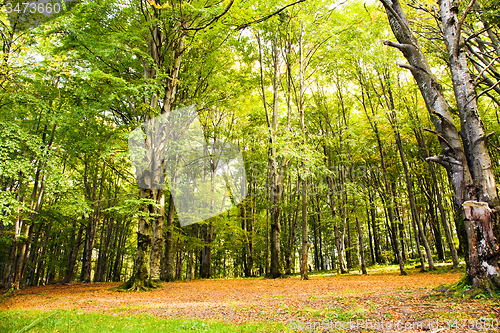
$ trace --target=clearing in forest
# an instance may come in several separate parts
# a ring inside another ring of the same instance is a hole
[[[279,331],[307,331],[307,325],[324,325],[319,331],[398,331],[394,329],[387,329],[387,325],[406,325],[406,332],[419,331],[450,332],[494,332],[488,326],[494,327],[500,318],[500,308],[497,302],[483,298],[467,299],[448,298],[436,295],[434,288],[442,284],[457,282],[464,274],[460,272],[436,273],[418,273],[412,270],[408,276],[401,276],[396,273],[384,273],[371,271],[369,275],[312,275],[308,281],[300,281],[298,277],[278,279],[266,279],[260,278],[181,281],[163,284],[162,288],[147,292],[119,292],[114,290],[118,283],[54,285],[39,287],[27,287],[10,295],[0,303],[1,316],[16,310],[76,310],[129,318],[134,315],[147,314],[166,319],[202,320],[206,322],[222,321],[234,328],[258,322],[276,323]],[[363,330],[363,325],[373,325],[367,330]],[[0,331],[3,325],[0,321]]]

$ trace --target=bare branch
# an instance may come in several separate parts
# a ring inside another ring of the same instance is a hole
[[[407,69],[411,71],[412,71],[412,72],[417,70],[417,68],[411,65],[403,63],[398,63],[399,67]]]
[[[473,84],[475,86],[477,85],[478,81],[485,71],[487,71],[492,65],[493,67],[494,62],[500,59],[500,57],[496,57],[485,67],[482,70],[477,77]]]
[[[439,164],[445,167],[448,167],[449,165],[450,164],[443,160],[441,156],[431,156],[433,157],[428,157],[424,160],[434,162]]]
[[[483,91],[478,95],[477,95],[476,99],[480,99],[478,98],[485,94],[494,89],[498,86],[500,85],[500,81],[499,81],[494,84],[494,85],[487,89]]]
[[[471,0],[471,1],[466,9],[463,14],[458,23],[457,28],[457,38],[455,48],[456,51],[457,49],[457,53],[459,52],[460,38],[462,27],[463,24],[468,14],[468,13],[473,6],[476,0]]]
[[[453,150],[453,148],[449,142],[440,134],[435,131],[424,127],[423,130],[431,133],[434,134],[441,140],[451,149]]]
[[[387,40],[386,40],[382,43],[387,46],[394,47],[402,51],[408,50],[408,49],[412,47],[412,45],[408,44],[402,44],[394,42]]]

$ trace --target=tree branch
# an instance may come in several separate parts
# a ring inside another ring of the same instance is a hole
[[[487,89],[483,91],[478,95],[477,95],[476,99],[480,99],[478,98],[485,94],[494,89],[500,84],[500,81],[497,81],[494,85]]]
[[[434,134],[447,145],[450,149],[454,150],[454,149],[448,141],[440,134],[435,131],[424,127],[423,130],[431,133]]]
[[[409,44],[402,44],[394,42],[387,40],[386,39],[383,43],[384,45],[397,48],[398,49],[401,51],[404,51],[409,49],[413,45]]]
[[[212,24],[218,20],[228,12],[231,7],[234,3],[234,0],[231,0],[225,8],[222,13],[216,16],[209,22],[203,26],[194,28],[183,28],[183,30],[188,31],[197,31],[202,30],[208,27]]]
[[[399,66],[399,67],[407,69],[413,72],[413,70],[414,72],[417,68],[411,65],[403,63],[398,64]]]
[[[471,0],[471,1],[468,6],[464,12],[457,25],[457,34],[456,32],[457,38],[455,48],[455,49],[458,55],[459,49],[461,36],[461,32],[463,24],[468,14],[468,13],[473,6],[476,0]]]
[[[487,66],[483,68],[477,77],[473,84],[475,86],[477,85],[478,81],[483,75],[483,73],[489,69],[494,63],[496,61],[499,59],[500,59],[500,57],[497,57],[493,59]]]
[[[289,4],[274,12],[266,16],[256,20],[242,24],[236,27],[235,29],[237,30],[241,30],[248,27],[249,26],[256,23],[260,23],[265,21],[273,16],[278,14],[284,10],[289,7],[305,1],[307,0],[299,0],[291,4]]]

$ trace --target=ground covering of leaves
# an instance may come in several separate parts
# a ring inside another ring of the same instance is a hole
[[[308,323],[330,322],[324,331],[329,331],[336,322],[343,323],[351,322],[351,326],[344,326],[341,331],[364,331],[366,327],[373,331],[397,331],[386,327],[377,327],[377,322],[395,323],[399,322],[411,329],[404,331],[461,332],[499,332],[476,323],[487,321],[491,324],[500,321],[500,306],[494,299],[461,299],[438,296],[434,288],[443,284],[457,282],[464,274],[460,272],[442,273],[423,273],[413,272],[407,276],[400,276],[396,272],[384,273],[372,272],[366,276],[351,274],[346,276],[332,275],[311,276],[309,281],[302,281],[297,277],[278,279],[265,279],[261,278],[182,281],[163,284],[162,288],[147,292],[120,292],[113,289],[118,283],[54,285],[39,287],[28,287],[15,292],[0,303],[0,309],[36,309],[40,310],[75,309],[105,313],[119,316],[141,313],[147,313],[166,318],[213,319],[238,324],[250,321],[275,321],[290,325],[295,322],[297,327],[306,330]],[[367,326],[369,321],[376,326]],[[433,326],[437,319],[439,326]]]

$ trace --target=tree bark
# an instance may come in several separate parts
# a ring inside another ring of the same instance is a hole
[[[174,281],[175,278],[174,273],[174,260],[173,256],[174,236],[174,203],[172,194],[170,194],[169,198],[167,218],[166,233],[165,243],[164,266],[164,280],[168,282]]]
[[[146,204],[142,207],[143,214],[139,219],[137,235],[137,250],[133,274],[130,279],[121,286],[122,289],[140,291],[156,287],[152,280],[151,271],[151,255],[153,243],[154,231],[153,227],[154,219],[164,212],[162,206],[157,206],[164,203],[160,201],[162,197],[161,192],[163,190],[153,189],[140,189],[140,197],[146,199],[152,200],[158,205]]]
[[[202,229],[202,237],[205,244],[201,250],[201,255],[200,276],[202,278],[211,278],[211,244],[213,240],[213,230],[212,221],[209,222],[203,224]]]
[[[307,204],[307,181],[304,179],[302,179],[302,237],[301,262],[300,270],[301,276],[301,280],[309,280],[308,273],[308,237]]]

